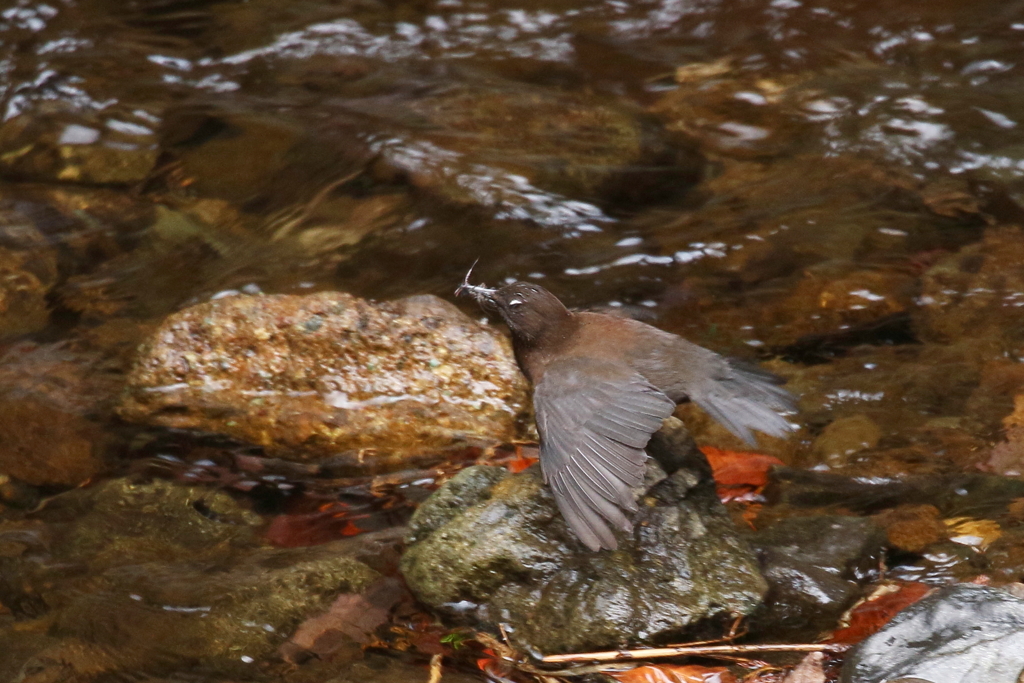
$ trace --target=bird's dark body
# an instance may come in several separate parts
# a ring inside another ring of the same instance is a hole
[[[632,489],[643,481],[647,442],[678,404],[691,399],[740,437],[752,443],[751,429],[782,436],[791,426],[779,413],[793,409],[793,399],[774,376],[755,367],[742,364],[642,322],[596,313],[570,311],[546,289],[529,283],[514,283],[495,291],[465,283],[458,291],[469,291],[485,309],[498,313],[510,328],[517,363],[534,386],[534,405],[541,442],[541,466],[565,520],[590,549],[615,548],[617,544],[609,525],[628,531],[632,526],[623,511],[636,510]]]

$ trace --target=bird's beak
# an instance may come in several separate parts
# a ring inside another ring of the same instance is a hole
[[[455,291],[455,295],[459,296],[467,291],[483,308],[493,308],[496,304],[494,296],[497,290],[480,285],[476,285],[470,284],[469,279],[476,264],[476,261],[468,271],[463,281]]]

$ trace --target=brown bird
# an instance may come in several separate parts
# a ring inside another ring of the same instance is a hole
[[[611,526],[629,532],[633,525],[624,512],[637,510],[632,490],[644,480],[647,442],[679,403],[692,400],[744,441],[754,445],[751,429],[780,437],[793,428],[780,413],[794,410],[794,397],[779,386],[781,379],[761,369],[721,355],[639,321],[597,313],[570,311],[548,290],[532,283],[516,282],[497,289],[469,284],[471,269],[455,295],[467,292],[487,311],[499,315],[510,329],[515,355],[522,372],[534,386],[533,401],[541,441],[540,460],[545,482],[550,486],[561,513],[580,540],[592,550],[618,547]]]

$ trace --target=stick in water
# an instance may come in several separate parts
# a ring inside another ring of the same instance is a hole
[[[842,652],[849,648],[847,644],[760,644],[738,645],[688,646],[566,654],[545,656],[541,660],[546,663],[556,663],[590,661],[618,661],[678,656],[697,656],[738,655],[768,652]]]

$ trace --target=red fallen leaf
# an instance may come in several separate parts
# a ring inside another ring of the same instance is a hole
[[[350,536],[356,535],[365,531],[354,523],[352,519],[359,519],[367,515],[350,515],[346,509],[339,504],[331,504],[315,512],[298,514],[284,514],[274,517],[264,535],[267,540],[280,547],[295,547],[315,545]]]
[[[361,593],[347,593],[338,596],[326,613],[314,616],[300,624],[293,635],[281,648],[281,655],[287,662],[300,663],[304,654],[311,653],[322,659],[328,658],[343,648],[345,644],[354,642],[360,645],[369,644],[373,630],[388,620],[391,609],[407,594],[402,584],[397,578],[385,577],[374,582]]]
[[[736,683],[736,679],[726,667],[706,667],[694,665],[646,665],[622,672],[609,672],[608,675],[623,683]]]
[[[339,532],[342,536],[353,536],[366,532],[356,525],[350,520],[346,520],[344,525]]]
[[[898,585],[897,591],[882,594],[855,607],[849,614],[848,625],[835,631],[828,642],[848,644],[855,644],[875,633],[900,611],[924,597],[931,592],[932,587],[924,583],[909,582]]]
[[[712,468],[717,485],[718,494],[723,502],[740,499],[751,494],[759,493],[768,482],[768,472],[773,466],[785,464],[780,460],[772,456],[749,452],[736,452],[705,446],[701,449]]]
[[[506,468],[512,473],[518,473],[523,471],[531,466],[538,461],[539,453],[539,449],[535,447],[528,447],[516,446],[514,458],[505,463]]]
[[[512,474],[524,471],[539,460],[535,458],[521,457],[507,463],[506,467]]]
[[[489,648],[482,651],[485,656],[477,659],[476,663],[479,669],[493,679],[502,680],[506,680],[512,674],[512,667],[508,662],[498,657],[492,649]]]

